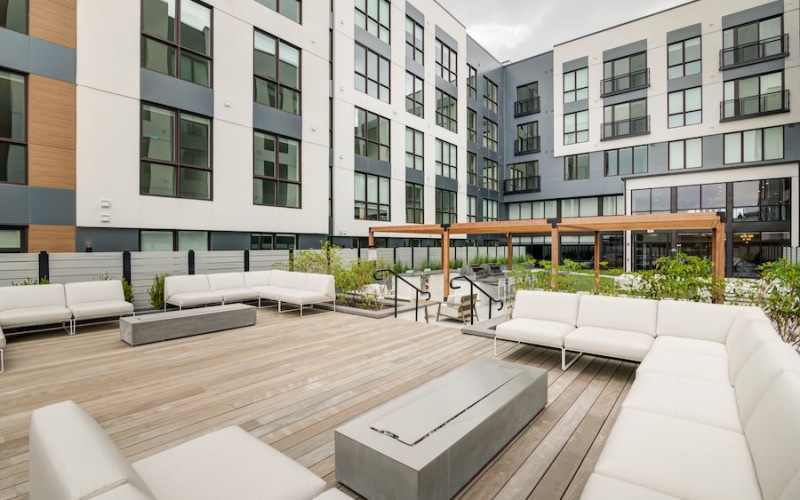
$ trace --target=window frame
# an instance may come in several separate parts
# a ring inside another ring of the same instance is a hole
[[[499,164],[497,161],[484,157],[484,161],[482,175],[482,185],[486,190],[499,191]]]
[[[256,159],[254,153],[253,166],[253,177],[254,187],[256,180],[275,181],[275,204],[257,203],[253,199],[253,205],[295,209],[301,209],[303,205],[302,188],[302,141],[298,139],[278,134],[257,129],[253,129],[253,142],[255,151],[256,138],[256,134],[268,135],[273,137],[276,145],[275,152],[275,176],[260,175],[256,173]],[[298,160],[297,171],[297,181],[280,178],[280,143],[281,139],[293,141],[297,143]],[[291,206],[279,203],[280,197],[280,183],[298,185],[298,206]]]
[[[29,181],[29,116],[30,112],[29,101],[29,79],[28,75],[10,70],[0,67],[0,72],[9,74],[13,77],[15,76],[22,79],[23,101],[24,110],[23,139],[15,139],[11,137],[4,137],[0,136],[0,144],[5,144],[9,145],[9,151],[12,146],[22,147],[24,155],[23,167],[23,178],[21,182],[12,182],[8,180],[0,180],[0,185],[27,185]],[[11,113],[11,107],[8,112]]]
[[[563,115],[563,137],[564,145],[568,145],[586,142],[589,141],[589,110],[584,110],[565,114]],[[579,122],[578,117],[584,113],[586,117],[585,122],[585,128],[580,129],[578,128]],[[573,131],[569,132],[567,130],[567,126],[570,119],[574,122]],[[582,134],[585,133],[585,140],[577,140],[583,137]],[[574,137],[572,141],[568,141],[570,137]]]
[[[580,154],[568,155],[564,157],[564,181],[585,180],[590,178],[590,170],[591,166],[590,155],[589,153],[582,153]],[[579,174],[582,169],[582,165],[578,162],[585,158],[586,162],[585,167],[585,177],[581,177]],[[570,178],[570,170],[574,171],[575,176]],[[570,166],[570,160],[574,160],[574,166]]]
[[[410,72],[406,71],[405,88],[405,99],[406,111],[416,117],[424,118],[424,81],[415,74]],[[412,84],[411,94],[409,94],[409,83]],[[421,99],[416,99],[418,95]],[[416,113],[418,109],[420,113]]]
[[[498,85],[488,78],[489,77],[484,76],[484,88],[483,103],[485,108],[497,114],[498,110]]]
[[[424,171],[424,133],[411,127],[407,126],[405,128],[405,168],[421,171]],[[409,152],[409,134],[410,132],[412,150]],[[417,154],[417,149],[418,143],[419,141],[419,147],[423,154]],[[419,160],[420,168],[416,168],[417,160]],[[409,167],[409,159],[411,159],[413,166]]]
[[[667,70],[668,80],[682,78],[702,73],[702,36],[697,36],[671,43],[667,45]],[[699,57],[691,60],[687,60],[686,52],[686,43],[697,40],[699,48]],[[670,47],[676,46],[680,44],[681,63],[670,64]],[[698,68],[696,72],[688,73],[686,72],[687,66],[698,61]],[[681,68],[680,75],[672,75],[673,68]]]
[[[435,160],[435,174],[446,178],[457,179],[458,161],[458,150],[456,145],[436,137]],[[445,163],[445,146],[448,149],[447,160]]]
[[[354,172],[354,194],[353,198],[354,208],[354,220],[362,220],[386,222],[391,221],[391,177],[386,177],[378,175],[361,172]],[[373,178],[377,179],[377,201],[369,201],[369,178]],[[363,199],[359,199],[359,193],[357,193],[355,187],[357,176],[364,176],[364,188]],[[389,200],[385,202],[381,198],[381,183],[384,179],[388,185],[386,190]],[[360,217],[356,216],[355,209],[359,208],[358,203],[363,204],[365,217]],[[377,218],[369,218],[369,206],[377,207]],[[385,209],[386,219],[380,218],[381,208]]]
[[[783,125],[752,129],[727,133],[723,134],[723,165],[727,165],[745,163],[752,163],[768,161],[776,161],[783,160],[786,155],[786,137],[785,130]],[[774,158],[765,159],[766,130],[779,129],[781,132],[781,156]],[[760,159],[752,160],[745,160],[745,134],[755,132],[760,133],[759,147],[761,152]],[[731,161],[728,157],[728,151],[727,142],[728,138],[739,135],[739,145],[738,149],[739,153],[739,161]]]
[[[11,232],[15,231],[19,233],[19,246],[16,248],[4,248],[0,247],[0,254],[10,254],[27,253],[27,227],[23,226],[5,225],[0,225],[0,233],[5,232]]]
[[[24,26],[23,31],[16,30],[7,26],[0,26],[0,28],[4,29],[25,35],[29,35],[30,25],[30,0],[23,0],[25,3],[24,8],[25,6],[24,19]]]
[[[499,205],[498,201],[493,199],[483,198],[482,205],[483,205],[482,220],[484,222],[490,222],[499,220]],[[494,212],[493,216],[486,215],[491,211]]]
[[[467,183],[471,185],[478,186],[477,175],[477,154],[468,151],[467,156]]]
[[[254,81],[253,102],[298,116],[302,116],[302,62],[303,54],[300,48],[262,30],[255,28],[254,33],[253,52],[254,64],[253,71]],[[260,52],[256,49],[256,39],[259,35],[270,38],[274,41],[276,51],[274,55],[275,63],[274,71],[276,76],[274,79],[257,73],[255,64],[256,52]],[[280,52],[283,45],[290,47],[298,52],[298,64],[297,75],[298,87],[296,88],[281,82],[280,73]],[[273,83],[276,87],[276,106],[257,100],[258,80],[268,83]],[[298,101],[297,109],[297,113],[293,113],[283,108],[283,94],[282,89],[287,89],[296,93]]]
[[[467,84],[468,94],[468,98],[477,101],[477,70],[472,66],[468,64],[467,66],[468,70]]]
[[[467,195],[467,222],[477,222],[477,196]]]
[[[586,100],[588,99],[588,87],[589,83],[588,72],[588,67],[583,67],[564,73],[562,79],[563,100],[564,104]],[[585,72],[586,76],[586,85],[582,87],[578,87],[578,73]],[[570,90],[567,90],[567,81],[570,80],[572,84]],[[585,97],[578,97],[581,95],[581,91],[585,91]]]
[[[457,193],[458,192],[440,188],[435,188],[435,224],[449,224],[457,222]],[[446,212],[443,202],[443,196],[447,196],[448,200],[447,200],[450,210]],[[445,221],[445,214],[447,217],[447,221]]]
[[[419,224],[424,224],[424,185],[406,181],[405,185],[406,189],[406,223]],[[409,189],[411,189],[411,196],[409,196]],[[409,214],[413,216],[410,221]]]
[[[354,82],[355,90],[386,103],[391,103],[391,61],[364,45],[357,42],[354,44]],[[360,72],[355,61],[358,60],[355,53],[363,50],[364,72]],[[378,81],[369,76],[371,72],[370,61],[370,55],[374,55],[377,66],[373,71],[377,75]],[[388,72],[386,76],[386,82],[382,81],[381,62],[385,62],[385,66]],[[370,91],[370,84],[374,84],[377,91],[377,96]],[[363,90],[358,88],[359,81],[363,81]],[[383,98],[383,91],[385,90],[386,99]]]
[[[391,4],[389,0],[377,0],[374,5],[377,9],[377,13],[374,13],[370,7],[370,2],[362,0],[363,8],[359,8],[359,0],[354,3],[354,25],[360,28],[385,43],[390,44],[391,36]],[[385,25],[380,21],[382,10],[385,5],[386,11],[388,25]],[[377,31],[375,34],[370,29],[370,21],[372,21],[376,27]],[[359,15],[363,16],[364,22],[364,27],[358,24]],[[386,34],[384,39],[384,29]]]
[[[436,74],[445,81],[457,86],[458,72],[458,53],[447,44],[437,37],[435,43],[435,52]],[[445,66],[445,56],[447,64]]]
[[[406,16],[406,20],[405,29],[406,37],[405,41],[406,45],[406,58],[409,58],[409,53],[411,53],[410,59],[424,66],[424,27],[415,20],[408,16]],[[417,39],[417,31],[421,32],[421,36]],[[417,47],[417,42],[420,42],[421,47]],[[413,29],[409,33],[409,26]]]
[[[472,142],[477,144],[477,119],[478,115],[476,111],[468,107],[467,110],[467,125],[468,141]]]
[[[356,145],[355,151],[355,155],[376,159],[380,161],[391,161],[391,120],[369,110],[355,106],[354,109],[356,121],[356,125],[354,132],[354,140],[356,144],[360,141],[364,142],[364,149],[365,153],[369,153],[369,144],[377,145],[378,154],[377,158],[368,154],[362,155],[358,153],[359,149]],[[370,116],[374,116],[376,120],[378,128],[378,140],[376,141],[369,138],[369,130]],[[382,121],[386,123],[387,129],[387,138],[388,142],[385,144],[380,141],[380,133]],[[359,112],[363,112],[366,119],[362,128],[358,120],[359,116]],[[357,135],[355,131],[363,131],[365,135]],[[385,159],[383,154],[382,154],[385,148]]]
[[[634,146],[612,149],[603,151],[604,163],[604,177],[610,177],[629,175],[633,175],[647,173],[649,168],[649,149],[647,145]],[[620,159],[623,153],[627,154],[628,150],[630,153],[630,171],[621,171],[620,168],[621,163]],[[637,166],[637,151],[644,150],[644,165]],[[609,159],[615,155],[615,159],[613,162]],[[612,173],[611,164],[615,163]]]
[[[668,128],[676,128],[695,125],[702,124],[703,120],[702,114],[703,104],[702,86],[698,86],[671,92],[668,92],[667,97],[668,123]],[[699,93],[699,107],[692,109],[687,109],[687,92],[696,91]],[[675,112],[671,109],[672,95],[681,95],[681,110]],[[697,122],[687,123],[687,116],[696,114],[699,118]],[[672,121],[673,117],[681,117],[680,124],[673,125]]]
[[[302,25],[303,4],[302,0],[287,0],[298,3],[298,8],[297,10],[298,14],[298,19],[295,19],[287,15],[286,14],[281,7],[281,4],[286,0],[271,0],[276,4],[274,8],[265,2],[269,0],[255,0],[259,3],[288,19]]]
[[[172,252],[179,251],[180,239],[180,233],[204,233],[206,238],[206,249],[201,251],[211,251],[211,236],[210,231],[196,230],[171,229],[149,228],[138,229],[138,248],[140,252],[147,252],[142,249],[142,233],[162,233],[171,235],[172,245]]]
[[[443,90],[436,88],[436,125],[452,132],[458,133],[458,103],[457,98],[452,96]]]
[[[702,168],[703,150],[703,142],[702,138],[689,138],[691,139],[686,139],[671,141],[668,142],[668,165],[667,163],[668,170],[685,170],[689,169]],[[689,158],[687,153],[689,149],[686,144],[692,141],[692,142],[699,141],[700,147],[700,160],[699,164],[689,166],[688,161]],[[680,167],[673,167],[673,145],[677,145],[681,144],[681,153],[682,161]]]
[[[498,152],[499,148],[499,128],[498,124],[487,117],[483,116],[483,121],[482,146],[493,152]]]
[[[603,78],[601,81],[601,96],[608,96],[640,89],[650,86],[649,78],[647,50],[609,60],[603,62]],[[631,69],[633,59],[640,56],[644,56],[644,68],[635,70]],[[617,74],[616,63],[627,59],[627,72]],[[627,77],[628,85],[625,87],[619,88],[620,83]],[[637,82],[637,77],[642,74],[644,77],[642,82]],[[608,74],[608,68],[612,69]]]

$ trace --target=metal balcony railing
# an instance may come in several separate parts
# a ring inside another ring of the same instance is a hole
[[[605,79],[601,81],[601,97],[603,97],[639,89],[648,87],[650,83],[649,67],[644,69],[625,74]]]
[[[789,90],[782,90],[784,91],[775,92],[725,101],[721,102],[720,107],[720,115],[722,121],[733,120],[761,115],[786,112],[790,111],[789,100]]]
[[[540,111],[540,97],[537,96],[529,99],[517,101],[514,104],[514,116],[519,117],[539,113]]]
[[[521,138],[514,140],[514,155],[522,155],[527,154],[536,153],[540,151],[540,136],[535,136],[533,137]]]
[[[504,192],[507,194],[512,193],[533,192],[537,192],[541,191],[541,178],[538,174],[534,176],[529,176],[509,179],[505,179],[504,184]]]
[[[789,53],[788,34],[778,36],[766,39],[720,50],[720,69],[723,70],[767,60],[786,57]]]
[[[639,117],[623,120],[603,123],[601,127],[601,139],[604,140],[630,136],[646,134],[650,133],[650,115]]]

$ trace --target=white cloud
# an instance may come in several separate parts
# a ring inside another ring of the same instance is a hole
[[[533,27],[530,25],[509,25],[503,24],[489,23],[472,26],[467,29],[468,34],[474,38],[477,42],[492,54],[504,54],[509,52],[521,45],[528,38],[532,35]]]

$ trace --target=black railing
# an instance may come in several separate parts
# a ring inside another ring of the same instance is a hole
[[[720,50],[720,69],[730,69],[738,66],[750,64],[761,61],[786,57],[789,53],[788,34],[778,36],[766,39]]]
[[[540,97],[536,96],[528,99],[517,101],[514,104],[514,116],[519,117],[539,113],[540,111]]]
[[[531,176],[515,178],[505,179],[504,184],[504,192],[507,193],[530,192],[537,192],[541,191],[540,181],[541,177],[537,175],[535,176]]]
[[[732,120],[759,115],[776,113],[789,111],[789,90],[781,91],[724,101],[720,105],[721,120]]]
[[[605,79],[601,81],[601,97],[607,96],[630,91],[648,87],[650,83],[649,68]]]
[[[650,115],[646,116],[611,122],[602,123],[601,134],[601,139],[603,140],[650,133]]]
[[[517,155],[536,153],[540,151],[540,136],[535,136],[533,137],[521,138],[514,140],[514,154]]]
[[[397,318],[398,310],[398,279],[402,281],[415,290],[415,321],[418,321],[419,305],[419,300],[420,294],[427,294],[427,300],[430,300],[431,296],[430,292],[421,290],[399,275],[391,269],[386,268],[382,269],[376,270],[373,275],[376,280],[381,280],[380,273],[388,273],[394,276],[394,317]]]
[[[489,308],[488,319],[492,319],[492,304],[495,302],[500,304],[498,311],[503,310],[504,301],[493,297],[487,292],[480,287],[473,281],[469,278],[465,276],[458,276],[450,280],[450,288],[454,290],[460,289],[461,287],[454,284],[455,281],[460,280],[464,280],[470,283],[470,325],[474,324],[474,311],[475,306],[474,302],[475,296],[474,290],[476,289],[485,295],[489,300]]]

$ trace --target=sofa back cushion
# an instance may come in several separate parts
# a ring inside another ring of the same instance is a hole
[[[95,302],[116,301],[124,301],[124,295],[121,280],[102,280],[99,281],[68,283],[64,285],[66,304],[68,307],[76,304],[82,304]]]
[[[273,286],[285,288],[302,289],[304,280],[304,273],[294,272],[279,270],[273,270],[270,278],[271,282],[270,285]]]
[[[762,342],[770,341],[775,342],[780,342],[781,340],[769,321],[760,319],[740,320],[738,316],[732,327],[726,343],[728,358],[729,377],[731,381],[735,381],[742,367],[745,363],[758,348]]]
[[[207,275],[186,275],[182,276],[166,276],[164,286],[164,296],[165,300],[174,295],[182,293],[201,292],[206,292],[210,291],[208,278]]]
[[[743,365],[733,383],[735,390],[740,419],[743,427],[747,424],[752,414],[760,403],[762,397],[769,386],[783,371],[792,371],[800,373],[800,355],[790,346],[778,340],[764,342],[757,346],[752,354]]]
[[[780,499],[784,500],[800,498],[800,482],[797,477],[800,472],[800,429],[797,424],[800,413],[800,372],[783,371],[767,388],[748,422],[744,427],[745,436],[752,456],[762,493],[764,499]]]
[[[557,322],[568,324],[576,326],[580,296],[576,294],[563,293],[544,291],[533,291],[521,290],[516,293],[513,311],[513,318],[523,318]]]
[[[732,324],[742,308],[738,306],[668,300],[659,301],[658,313],[657,336],[666,335],[725,343]]]
[[[72,401],[64,401],[35,410],[31,416],[29,456],[30,500],[50,500],[94,498],[106,492],[127,485],[125,493],[130,493],[130,486],[139,491],[145,499],[154,497],[148,487],[96,421]],[[136,498],[133,494],[122,498]]]
[[[273,271],[269,270],[264,271],[254,271],[246,272],[242,273],[245,281],[246,287],[250,287],[269,286],[271,282],[270,278]]]
[[[33,285],[0,287],[0,311],[14,309],[53,306],[66,306],[66,302],[63,284],[48,284],[46,285]]]
[[[247,287],[243,273],[239,272],[235,272],[231,273],[220,273],[207,275],[210,291],[216,291],[230,289],[238,289]]]
[[[305,273],[303,284],[303,289],[309,291],[323,294],[332,299],[332,301],[335,297],[335,284],[334,277],[330,275],[310,273]]]
[[[578,313],[577,327],[587,326],[618,330],[640,332],[655,337],[656,333],[656,321],[658,306],[658,301],[636,298],[602,296],[598,295],[581,295]]]

